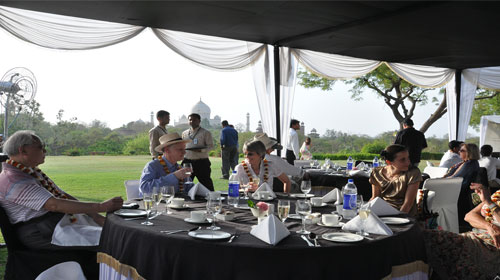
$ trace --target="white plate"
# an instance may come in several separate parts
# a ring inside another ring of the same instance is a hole
[[[249,209],[251,208],[247,205],[241,204],[237,204],[239,205],[235,206],[235,208],[240,209]]]
[[[185,218],[184,221],[189,223],[198,224],[204,224],[211,223],[206,219],[202,221],[194,221],[190,218]]]
[[[312,205],[313,208],[316,208],[328,206],[328,204],[323,202],[320,206],[318,206]]]
[[[314,197],[314,194],[306,194],[308,195],[303,194],[295,193],[297,194],[292,194],[289,196],[296,198],[301,198],[308,197],[306,198]]]
[[[227,197],[221,196],[220,195],[219,200],[220,200],[224,201],[226,198]],[[204,198],[207,200],[208,200],[206,197]]]
[[[275,198],[272,197],[270,197],[266,199],[261,199],[259,198],[255,200],[264,201],[271,201]]]
[[[115,210],[114,214],[119,216],[126,217],[137,217],[146,216],[147,214],[148,213],[144,210],[136,209],[121,209],[116,211]]]
[[[335,242],[343,242],[341,243],[350,242],[358,242],[364,239],[362,236],[355,234],[343,232],[334,232],[332,233],[326,233],[322,235],[323,239]]]
[[[410,222],[410,220],[406,218],[392,217],[381,217],[380,219],[386,224],[390,225],[394,225],[405,224]]]
[[[289,214],[288,218],[293,219],[297,219],[301,220],[302,219],[300,215],[298,214]]]
[[[323,224],[322,222],[318,222],[317,225],[324,227],[336,228],[340,228],[346,223],[340,222],[336,225],[331,225],[331,226]]]
[[[189,236],[200,239],[211,240],[215,240],[226,239],[231,237],[231,234],[226,232],[221,231],[203,230],[195,230],[197,231],[192,231],[188,233]]]
[[[169,208],[176,209],[185,209],[189,208],[189,205],[185,204],[182,206],[178,206],[170,205]]]

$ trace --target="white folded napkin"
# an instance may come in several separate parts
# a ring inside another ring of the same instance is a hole
[[[195,200],[195,196],[197,195],[201,196],[206,197],[209,192],[210,192],[203,184],[199,183],[197,183],[189,190],[188,195],[192,200]]]
[[[283,224],[275,215],[271,214],[256,226],[251,230],[250,234],[267,243],[271,245],[275,245],[279,243],[283,239],[289,235],[290,233],[284,224]]]
[[[340,195],[340,191],[338,188],[334,188],[333,190],[329,192],[324,196],[322,197],[322,201],[325,203],[336,201],[339,201]]]
[[[371,213],[374,213],[379,216],[384,216],[397,215],[402,213],[396,209],[393,207],[381,198],[380,197],[376,197],[376,198],[370,201],[369,204],[370,202]]]
[[[276,198],[277,197],[275,193],[274,193],[272,189],[268,184],[269,183],[265,182],[253,193],[255,194],[252,195],[254,199],[258,199],[259,197],[259,192],[262,191],[268,191],[270,195],[272,198]]]
[[[362,170],[365,168],[365,163],[364,162],[360,162],[356,167],[357,169]]]
[[[364,230],[369,233],[382,235],[386,235],[390,236],[394,234],[391,229],[384,223],[382,221],[377,215],[371,212],[365,222],[364,226]],[[359,215],[352,219],[343,226],[342,225],[342,230],[351,231],[360,231],[363,222]]]
[[[365,171],[361,170],[351,170],[350,172],[349,170],[349,175],[353,177],[367,177],[367,178],[371,176]]]
[[[61,219],[56,226],[52,236],[52,244],[60,246],[97,246],[99,243],[102,227],[95,223],[94,220],[87,215],[83,214],[74,214],[77,220],[73,224],[70,220],[70,215],[66,214]]]

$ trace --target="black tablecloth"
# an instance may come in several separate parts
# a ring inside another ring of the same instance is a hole
[[[145,226],[140,224],[143,220],[126,220],[113,214],[109,214],[102,232],[100,251],[123,264],[136,268],[138,273],[147,279],[325,279],[380,279],[390,274],[393,266],[406,264],[418,261],[425,261],[425,253],[420,228],[414,223],[398,226],[390,226],[394,233],[391,237],[370,235],[374,240],[365,240],[355,243],[336,243],[320,239],[321,247],[310,247],[294,232],[302,227],[299,220],[287,220],[286,225],[292,234],[275,246],[269,245],[249,234],[252,225],[257,224],[257,219],[251,215],[250,210],[233,209],[236,213],[236,219],[230,222],[217,222],[223,231],[242,234],[231,243],[225,241],[210,241],[194,239],[185,233],[166,235],[159,230],[186,229],[193,228],[192,224],[187,223],[182,220],[190,215],[190,210],[205,208],[205,201],[188,202],[190,209],[176,211],[171,215],[162,215],[152,220],[155,226]],[[341,231],[339,229],[327,228],[309,224],[306,228],[320,235],[327,232]],[[313,208],[313,212],[331,213],[333,207]]]
[[[360,176],[352,177],[347,176],[340,174],[329,174],[329,172],[318,170],[311,170],[307,170],[311,181],[312,186],[319,186],[336,188],[340,189],[347,184],[348,179],[353,179],[356,186],[359,194],[363,195],[363,200],[369,200],[372,195],[372,190],[371,185],[369,182],[369,178]],[[318,193],[318,195],[324,195],[324,193]],[[329,190],[327,189],[325,192]]]

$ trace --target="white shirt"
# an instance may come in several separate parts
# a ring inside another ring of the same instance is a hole
[[[489,156],[485,157],[482,157],[482,158],[478,160],[480,167],[485,167],[487,170],[488,181],[492,181],[495,180],[500,183],[500,179],[496,178],[497,170],[498,169],[500,169],[500,160]]]
[[[286,149],[294,152],[296,158],[298,159],[300,158],[299,151],[299,142],[298,135],[295,129],[291,128],[290,127],[288,141]]]
[[[265,157],[266,159],[278,168],[284,173],[287,175],[294,176],[301,176],[303,175],[303,171],[302,169],[295,166],[291,165],[283,159],[281,157],[274,155],[270,154],[266,154]]]
[[[268,180],[266,181],[272,190],[273,184],[273,178],[276,177],[284,173],[273,163],[274,162],[268,161]],[[237,172],[240,183],[247,184],[249,181],[248,175],[245,170],[245,169],[242,164],[240,164],[236,166],[236,168]],[[264,173],[265,175],[264,166],[264,162],[262,161],[260,165],[260,169],[259,174],[260,184],[264,183]],[[257,176],[254,172],[250,164],[246,160],[245,162],[247,163],[248,169],[252,177],[257,177]]]
[[[439,168],[440,167],[444,167],[449,168],[454,165],[462,161],[462,160],[459,155],[455,153],[448,150],[443,156],[440,162]]]

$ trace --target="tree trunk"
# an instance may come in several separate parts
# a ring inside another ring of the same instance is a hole
[[[436,109],[425,122],[420,129],[421,132],[424,133],[428,130],[431,125],[439,119],[447,112],[447,108],[446,95],[443,95],[443,98],[440,104]]]

